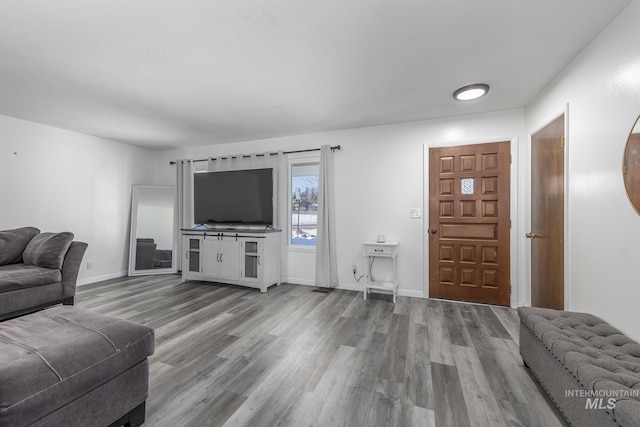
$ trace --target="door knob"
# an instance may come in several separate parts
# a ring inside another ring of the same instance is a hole
[[[543,237],[539,234],[533,233],[529,232],[531,233],[526,233],[526,238],[528,238],[533,239]]]
[[[438,231],[434,228],[432,228],[431,230],[430,228],[430,233],[432,234],[436,234],[437,232]]]

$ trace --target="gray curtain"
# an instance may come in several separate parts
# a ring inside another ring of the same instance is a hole
[[[333,180],[333,153],[329,145],[321,145],[319,178],[318,189],[318,205],[316,251],[316,286],[323,287],[334,288],[338,286],[338,281],[335,234]]]
[[[192,160],[177,160],[176,165],[177,176],[176,178],[177,200],[177,220],[178,228],[191,228],[194,226],[193,221],[193,185],[194,163]],[[181,232],[178,229],[178,238],[176,244],[176,248],[178,256],[176,258],[178,272],[182,267],[182,257],[179,255],[183,253]]]
[[[288,237],[290,234],[288,227],[288,205],[289,201],[288,194],[288,167],[287,156],[281,151],[279,151],[276,159],[277,163],[277,184],[276,209],[275,218],[277,218],[277,222],[274,226],[282,231],[281,236],[280,248],[281,254],[281,282],[287,282],[288,278]]]

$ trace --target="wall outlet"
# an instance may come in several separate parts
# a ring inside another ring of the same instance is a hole
[[[89,260],[86,264],[86,269],[88,270],[92,270],[93,268],[93,263],[90,261]]]

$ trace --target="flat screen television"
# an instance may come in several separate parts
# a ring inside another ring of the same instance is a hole
[[[194,174],[194,224],[200,224],[212,226],[221,225],[227,226],[248,225],[273,225],[273,168],[254,169],[214,172],[200,173]]]

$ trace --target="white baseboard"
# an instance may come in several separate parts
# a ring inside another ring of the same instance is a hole
[[[126,271],[122,271],[120,272],[86,278],[77,281],[77,286],[80,286],[111,279],[127,276],[128,272]],[[415,298],[425,298],[423,292],[411,290],[398,289],[398,296],[405,296]],[[315,281],[307,279],[302,279],[290,278],[285,282],[288,283],[306,286],[315,286]],[[361,292],[363,291],[363,285],[357,284],[339,284],[337,289]],[[371,290],[374,292],[389,293],[385,291]]]
[[[353,291],[359,292],[363,292],[363,285],[357,284],[339,284],[338,288],[337,289]]]
[[[289,278],[287,283],[306,286],[316,286],[315,281],[306,279],[301,279]],[[339,284],[337,289],[344,290],[349,290],[363,292],[363,285],[345,284]]]
[[[424,292],[410,290],[398,289],[398,296],[405,296],[415,298],[424,298]],[[337,289],[344,290],[348,290],[352,291],[363,292],[363,285],[357,284],[339,284]],[[288,283],[299,285],[310,286],[315,286],[315,281],[306,279],[301,279],[289,278]],[[387,293],[391,292],[384,291],[372,290],[372,292]]]
[[[288,278],[289,279],[285,282],[287,283],[299,285],[310,286],[315,286],[315,282],[311,280],[304,279]]]
[[[93,283],[116,278],[127,276],[128,272],[126,271],[121,271],[121,272],[106,274],[107,275],[95,276],[91,277],[82,279],[77,281],[77,286],[80,286]]]
[[[424,296],[424,292],[420,291],[408,290],[398,289],[398,295],[401,296],[405,296],[413,298],[428,298]]]

